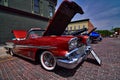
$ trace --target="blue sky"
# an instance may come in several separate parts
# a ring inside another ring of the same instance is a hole
[[[98,30],[111,30],[112,28],[113,26],[113,28],[118,27],[120,27],[120,0],[71,0],[69,1],[73,1],[75,2],[82,7],[82,8],[84,12],[84,13],[83,15],[77,14],[76,14],[72,20],[72,21],[84,19],[88,19],[89,18],[92,23],[95,27],[97,27]],[[58,5],[57,3],[56,9],[57,9],[59,5],[60,5],[63,0],[58,0]]]

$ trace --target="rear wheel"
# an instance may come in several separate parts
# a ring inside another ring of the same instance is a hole
[[[9,53],[12,57],[14,54],[14,53],[12,49],[9,49]]]
[[[43,68],[50,71],[55,69],[56,65],[56,60],[52,53],[48,51],[43,51],[41,55],[40,56],[40,61]]]

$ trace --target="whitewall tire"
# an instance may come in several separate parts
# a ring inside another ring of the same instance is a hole
[[[52,53],[48,51],[43,51],[41,55],[40,56],[40,61],[43,68],[50,71],[55,69],[56,65],[56,60]]]

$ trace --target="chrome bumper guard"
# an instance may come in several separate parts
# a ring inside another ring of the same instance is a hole
[[[84,50],[84,52],[81,52],[79,48],[77,48],[73,50],[66,54],[68,55],[65,56],[69,56],[71,54],[75,54],[75,56],[71,59],[57,59],[57,64],[62,67],[69,69],[73,69],[74,68],[83,61],[86,57],[88,53],[86,53],[87,48],[88,49],[87,46]]]

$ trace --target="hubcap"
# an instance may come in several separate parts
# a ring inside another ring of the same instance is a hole
[[[54,58],[49,54],[44,54],[43,59],[44,63],[46,66],[51,67],[54,65]]]

